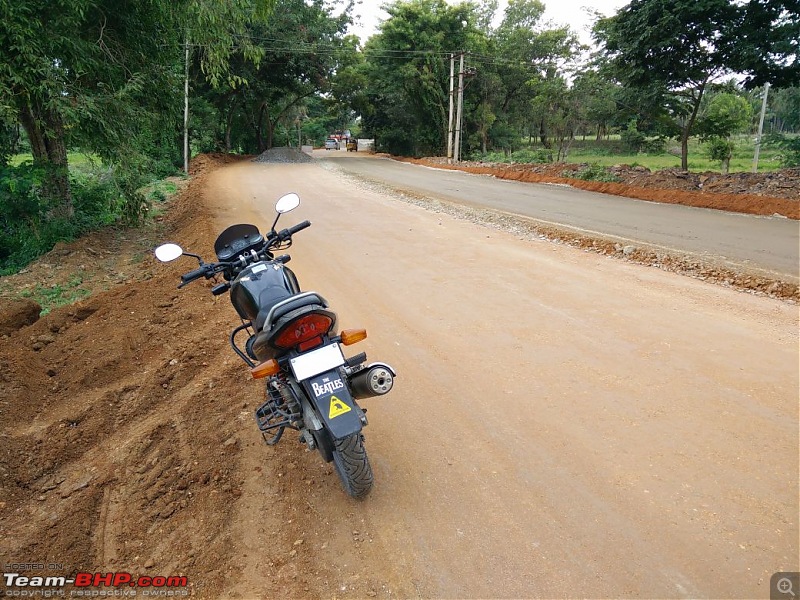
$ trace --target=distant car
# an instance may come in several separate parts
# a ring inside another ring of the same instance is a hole
[[[333,138],[330,138],[325,141],[325,149],[328,150],[339,150],[340,146],[338,140],[337,140]]]

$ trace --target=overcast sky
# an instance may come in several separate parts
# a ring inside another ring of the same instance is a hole
[[[543,0],[546,8],[545,19],[553,22],[557,25],[567,25],[578,34],[580,40],[585,44],[589,44],[591,40],[589,32],[592,20],[587,14],[585,7],[598,11],[607,16],[614,14],[621,7],[628,4],[630,0]],[[362,0],[355,8],[353,15],[356,23],[351,32],[356,34],[364,41],[371,35],[376,33],[379,22],[389,16],[379,8],[384,4],[384,0]],[[506,4],[506,0],[500,0],[497,16],[501,18]],[[454,0],[447,0],[453,4],[458,3]]]

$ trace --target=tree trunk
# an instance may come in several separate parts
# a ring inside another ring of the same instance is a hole
[[[731,156],[729,153],[729,155],[725,157],[722,161],[721,168],[722,166],[722,171],[724,174],[728,174],[729,172]]]
[[[233,103],[229,109],[226,121],[225,135],[224,140],[224,144],[225,152],[228,153],[231,151],[231,144],[232,126],[235,110],[238,104],[238,99],[234,99]]]
[[[262,133],[263,124],[265,115],[267,111],[266,105],[266,101],[263,101],[259,107],[259,113],[258,120],[256,124],[256,140],[258,151],[259,153],[263,153],[266,149]]]
[[[697,89],[697,96],[692,92],[693,109],[691,114],[681,131],[681,170],[688,171],[688,140],[697,117],[707,81],[707,79],[701,83]]]
[[[539,135],[540,141],[543,147],[547,149],[551,149],[551,145],[548,140],[546,128],[544,119],[541,119],[539,123]]]
[[[29,138],[35,163],[46,168],[46,178],[42,193],[50,202],[50,215],[57,217],[70,218],[74,215],[74,210],[69,179],[68,162],[63,123],[61,115],[53,109],[43,109],[36,105],[32,105],[28,100],[24,100],[18,108],[20,121]]]
[[[688,171],[688,147],[689,129],[688,125],[682,129],[681,134],[681,171]]]

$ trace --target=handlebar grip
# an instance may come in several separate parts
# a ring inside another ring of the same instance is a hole
[[[307,220],[292,227],[288,228],[289,235],[292,235],[310,226],[311,222]]]
[[[181,276],[181,281],[184,283],[188,283],[206,275],[207,271],[206,267],[203,266],[199,268],[182,275]]]

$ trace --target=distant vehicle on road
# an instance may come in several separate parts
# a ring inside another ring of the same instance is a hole
[[[349,153],[350,151],[357,152],[358,150],[358,143],[357,139],[353,138],[351,138],[347,140],[346,145],[346,149]]]
[[[325,145],[325,149],[328,150],[339,150],[340,146],[338,140],[331,138],[330,138],[326,140]]]

